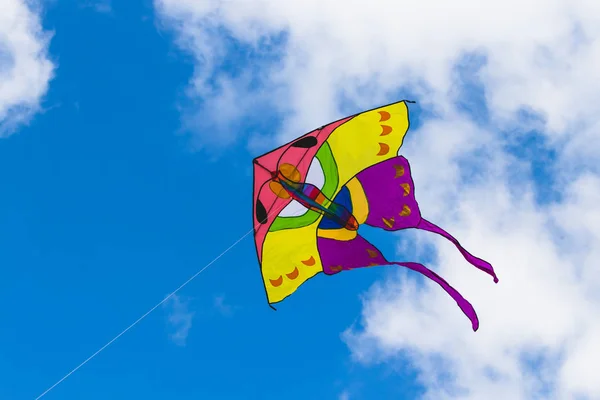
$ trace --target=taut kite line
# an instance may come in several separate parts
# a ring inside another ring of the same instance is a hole
[[[489,263],[472,255],[450,234],[422,217],[414,193],[414,186],[408,161],[404,157],[396,155],[409,128],[408,101],[402,101],[344,118],[307,134],[254,160],[254,237],[260,267],[269,304],[278,303],[293,293],[310,278],[322,272],[330,276],[345,270],[372,266],[397,265],[419,272],[439,284],[456,302],[471,321],[473,330],[478,330],[479,321],[471,304],[442,278],[422,264],[411,262],[388,262],[378,249],[359,235],[357,231],[362,224],[393,231],[410,228],[423,229],[440,235],[453,242],[468,262],[492,276],[498,282],[495,272]],[[41,398],[100,353],[213,264],[253,231],[250,230],[171,293],[36,398]]]

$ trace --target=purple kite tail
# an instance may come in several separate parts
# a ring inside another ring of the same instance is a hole
[[[440,285],[456,302],[465,315],[470,319],[474,332],[479,328],[479,321],[476,313],[473,307],[462,295],[440,276],[423,265],[418,263],[410,262],[391,262],[386,259],[378,249],[361,236],[357,235],[354,239],[346,241],[318,237],[317,242],[323,267],[323,272],[328,275],[334,275],[342,271],[373,266],[400,266],[405,267],[420,273]]]
[[[431,232],[435,233],[444,237],[454,243],[457,248],[468,262],[477,268],[487,273],[493,277],[496,284],[499,281],[491,264],[486,261],[474,256],[467,251],[454,237],[444,230],[436,225],[422,218],[418,224],[416,229],[422,229]]]
[[[479,327],[479,321],[476,313],[472,305],[455,289],[446,281],[436,273],[420,263],[408,262],[389,262],[389,264],[397,265],[405,267],[420,273],[439,284],[456,302],[462,311],[471,321],[473,331],[477,331]]]
[[[428,221],[423,219],[415,195],[415,190],[409,163],[404,157],[398,156],[372,166],[360,172],[357,177],[363,189],[368,205],[369,212],[365,224],[391,231],[397,231],[402,229],[413,228],[426,230],[442,236],[454,243],[466,260],[477,268],[491,275],[497,284],[498,279],[491,264],[470,254],[454,237],[441,228]]]

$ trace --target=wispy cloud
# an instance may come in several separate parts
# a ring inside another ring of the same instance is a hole
[[[39,3],[22,0],[3,0],[0,15],[0,138],[5,137],[13,133],[22,125],[28,123],[32,116],[40,110],[40,102],[47,92],[50,81],[53,77],[55,66],[49,57],[48,52],[49,43],[52,36],[51,32],[44,31],[41,25]]]
[[[350,395],[348,391],[343,391],[339,396],[338,400],[350,400]]]
[[[176,345],[185,346],[192,324],[193,318],[195,313],[189,310],[189,300],[174,294],[165,304],[165,308],[167,311],[167,321],[170,332],[169,336]]]
[[[226,303],[224,294],[219,296],[216,296],[214,300],[214,305],[218,312],[224,316],[231,317],[236,307],[232,305]]]
[[[89,0],[84,2],[79,5],[83,8],[88,8],[93,10],[99,13],[106,14],[111,14],[113,10],[112,5],[112,0]]]
[[[292,137],[348,113],[400,98],[415,97],[426,112],[419,129],[410,131],[402,151],[412,163],[421,209],[428,218],[450,230],[468,249],[493,263],[501,280],[498,286],[466,264],[450,243],[417,231],[415,246],[425,245],[436,250],[436,268],[474,304],[481,318],[481,329],[474,335],[458,310],[435,285],[419,285],[410,273],[400,273],[374,286],[364,297],[363,324],[348,331],[345,337],[356,360],[367,363],[375,361],[396,364],[399,356],[409,357],[426,389],[425,398],[509,399],[600,398],[600,382],[594,374],[600,367],[600,327],[593,316],[600,314],[600,208],[600,123],[600,81],[596,72],[600,59],[600,5],[594,0],[544,2],[540,0],[487,2],[485,8],[470,0],[458,0],[447,6],[435,1],[407,2],[376,0],[369,3],[316,0],[288,3],[275,0],[258,0],[250,6],[242,0],[196,2],[192,0],[155,0],[158,12],[178,30],[182,47],[193,52],[203,73],[195,75],[195,82],[209,83],[238,48],[249,48],[267,62],[265,75],[246,67],[238,75],[254,86],[229,84],[226,95],[241,104],[267,88],[283,119],[279,141]],[[274,48],[272,38],[282,38]]]

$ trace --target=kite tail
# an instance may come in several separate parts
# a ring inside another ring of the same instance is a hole
[[[317,238],[317,244],[320,255],[324,273],[328,275],[334,275],[344,270],[350,270],[375,266],[401,266],[420,273],[438,284],[452,297],[463,312],[470,319],[474,332],[479,328],[479,322],[476,313],[473,307],[462,295],[440,276],[420,263],[388,261],[378,249],[361,236],[357,235],[354,239],[344,241],[320,237]]]
[[[498,279],[493,268],[491,264],[486,261],[474,256],[467,251],[454,237],[444,230],[436,225],[430,222],[425,219],[421,219],[418,225],[417,224],[417,229],[421,229],[438,234],[444,237],[454,243],[466,260],[471,264],[477,268],[487,273],[493,277],[495,283],[498,283]]]
[[[479,321],[476,313],[472,305],[455,289],[446,281],[436,273],[420,263],[408,262],[388,262],[391,264],[405,267],[420,273],[439,284],[456,302],[462,311],[471,321],[473,331],[477,331],[479,327]]]

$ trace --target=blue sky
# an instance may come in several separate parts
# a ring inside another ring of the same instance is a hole
[[[56,76],[43,103],[45,110],[15,134],[0,142],[0,225],[0,272],[0,319],[4,328],[0,330],[0,399],[30,399],[40,394],[220,253],[251,227],[251,159],[256,156],[242,138],[214,160],[209,150],[194,151],[189,135],[181,131],[182,93],[192,72],[191,61],[174,46],[172,36],[155,28],[152,8],[145,0],[113,4],[109,15],[68,2],[57,2],[44,9],[43,26],[55,32],[49,54],[57,65]],[[169,339],[175,328],[167,322],[171,307],[160,308],[44,397],[50,399],[200,399],[336,399],[348,388],[363,398],[389,398],[393,392],[417,393],[411,372],[402,380],[385,366],[362,366],[353,362],[340,334],[360,317],[360,293],[386,272],[373,269],[331,278],[322,276],[309,282],[274,312],[267,306],[251,237],[247,238],[179,293],[185,313],[194,313],[185,346]],[[383,249],[393,252],[393,239],[377,235]],[[329,121],[314,121],[315,127]]]
[[[251,228],[251,159],[274,146],[345,115],[404,98],[412,99],[410,130],[400,152],[410,161],[420,208],[426,218],[451,232],[470,252],[491,262],[501,281],[497,284],[467,263],[448,241],[427,233],[410,230],[396,235],[370,230],[364,234],[392,260],[421,261],[444,277],[474,305],[481,322],[476,334],[451,299],[435,285],[405,271],[381,268],[312,279],[273,311],[267,306],[251,237],[243,241],[181,291],[44,397],[48,399],[304,399],[543,400],[600,398],[600,320],[589,317],[600,314],[600,168],[600,81],[595,78],[600,52],[600,11],[596,0],[505,0],[474,9],[471,0],[456,0],[446,9],[436,1],[371,0],[370,6],[338,0],[286,2],[279,0],[89,0],[67,1],[3,0],[0,16],[0,301],[0,399],[34,399],[221,253]]]

